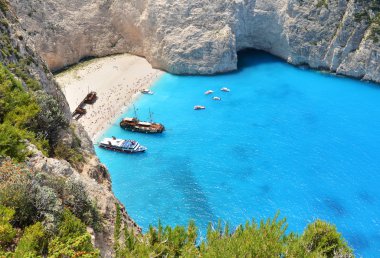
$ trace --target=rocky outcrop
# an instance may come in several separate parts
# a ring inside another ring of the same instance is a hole
[[[36,171],[61,177],[64,177],[66,181],[73,181],[78,182],[85,187],[86,192],[90,199],[95,202],[102,219],[102,229],[99,231],[90,230],[89,232],[93,235],[93,241],[96,247],[100,249],[102,257],[111,257],[114,251],[113,246],[114,226],[116,218],[116,208],[115,204],[119,204],[121,208],[121,212],[124,225],[133,230],[137,234],[142,231],[139,227],[128,215],[123,205],[118,201],[112,192],[110,178],[107,169],[100,162],[94,154],[90,155],[92,148],[87,150],[86,161],[83,168],[79,171],[72,166],[67,161],[46,157],[33,146],[29,148],[34,154],[28,159],[27,163],[29,167]],[[83,132],[83,129],[77,129]],[[89,141],[89,139],[84,139]]]
[[[174,73],[197,74],[207,74],[230,71],[237,68],[237,51],[247,48],[253,48],[267,51],[297,65],[301,64],[359,78],[380,82],[379,63],[380,44],[370,36],[371,32],[370,19],[358,19],[369,4],[360,0],[202,0],[186,1],[164,0],[74,0],[68,1],[12,0],[11,3],[22,24],[35,44],[37,50],[53,71],[77,62],[83,57],[98,56],[127,52],[146,57],[153,66]],[[368,16],[374,17],[376,13],[368,9]]]
[[[0,30],[1,34],[0,41],[0,63],[8,68],[11,73],[15,75],[25,88],[36,96],[44,94],[52,98],[48,100],[58,104],[58,107],[63,114],[66,120],[65,126],[60,123],[52,126],[57,133],[53,145],[59,142],[71,144],[74,141],[79,141],[80,146],[76,148],[84,160],[74,166],[65,160],[44,156],[36,147],[30,144],[28,148],[32,156],[27,159],[26,164],[35,171],[58,176],[63,177],[66,181],[71,180],[78,181],[85,187],[86,193],[89,197],[96,205],[101,216],[102,226],[102,230],[97,232],[90,230],[94,237],[95,246],[99,248],[103,257],[111,257],[113,252],[113,245],[114,223],[116,216],[116,208],[115,204],[119,204],[121,208],[123,223],[137,233],[141,231],[137,224],[129,217],[124,207],[117,199],[112,192],[110,176],[105,166],[101,164],[94,151],[93,144],[85,131],[81,125],[71,120],[71,115],[68,104],[64,96],[45,63],[35,51],[34,44],[29,38],[28,32],[23,30],[11,10],[4,12],[0,7]],[[38,83],[39,90],[32,90],[33,82]]]

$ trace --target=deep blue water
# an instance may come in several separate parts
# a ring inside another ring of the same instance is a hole
[[[135,103],[140,119],[149,119],[149,107],[154,113],[154,120],[164,123],[168,131],[161,135],[146,135],[123,131],[116,122],[104,135],[135,139],[149,148],[146,153],[135,155],[120,154],[96,148],[97,154],[110,170],[115,194],[124,203],[129,214],[146,230],[149,224],[156,224],[159,218],[166,225],[186,224],[190,219],[194,219],[204,235],[207,223],[221,218],[235,226],[252,218],[257,219],[271,217],[278,211],[287,218],[289,229],[301,232],[308,223],[318,218],[334,223],[358,254],[368,257],[380,256],[380,87],[372,84],[299,69],[265,53],[252,51],[241,53],[239,57],[239,71],[232,73],[214,76],[178,76],[166,74],[154,86],[155,96],[141,96]],[[208,89],[215,90],[214,96],[222,96],[222,101],[218,102],[203,94]],[[193,111],[193,105],[206,105],[206,111]],[[220,87],[230,87],[231,93],[219,92]],[[133,114],[132,109],[127,112],[129,116]]]

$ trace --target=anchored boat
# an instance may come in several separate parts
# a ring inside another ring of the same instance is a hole
[[[136,118],[130,118],[128,117],[123,119],[120,123],[120,125],[123,129],[134,132],[149,133],[162,133],[165,129],[163,125],[159,123],[146,122],[140,121]]]
[[[154,93],[154,92],[148,89],[145,89],[141,90],[141,93],[144,94],[153,95]]]
[[[120,123],[120,125],[123,129],[134,132],[147,133],[162,133],[165,129],[165,128],[162,124],[153,122],[147,122],[142,121],[138,120],[135,107],[134,106],[135,115],[136,116],[132,118],[128,117],[124,118]],[[152,121],[152,113],[150,112],[151,121]]]
[[[110,150],[127,153],[135,153],[144,152],[148,149],[147,148],[139,144],[137,141],[131,140],[118,139],[114,137],[110,138],[108,138],[102,139],[104,140],[99,143],[99,147]]]
[[[200,105],[196,105],[195,107],[194,105],[194,110],[204,110],[205,108],[205,107]]]

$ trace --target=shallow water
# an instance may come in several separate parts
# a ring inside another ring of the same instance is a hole
[[[213,76],[178,76],[166,74],[152,87],[156,94],[151,96],[143,95],[135,102],[140,120],[149,119],[149,107],[154,113],[154,121],[163,122],[167,129],[163,135],[148,135],[132,133],[122,130],[116,122],[104,135],[122,138],[133,138],[149,148],[145,154],[129,155],[96,149],[97,154],[110,170],[115,194],[124,203],[129,214],[146,230],[149,224],[156,224],[159,218],[165,225],[185,224],[194,218],[203,235],[208,222],[221,218],[235,226],[252,218],[257,219],[271,217],[278,211],[288,220],[290,230],[302,231],[307,224],[317,218],[321,218],[337,225],[338,229],[355,249],[355,253],[367,257],[373,257],[380,253],[380,155],[380,87],[370,84],[296,68],[265,53],[252,51],[239,54],[239,72]],[[222,101],[214,101],[203,93],[209,89],[215,90],[214,96],[220,96]],[[193,111],[193,105],[206,105],[206,111]],[[220,87],[230,87],[230,93],[219,92]],[[133,110],[128,110],[127,115],[133,115]]]

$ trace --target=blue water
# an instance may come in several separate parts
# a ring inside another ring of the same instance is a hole
[[[278,211],[287,218],[289,229],[301,232],[307,224],[318,218],[334,223],[359,255],[374,257],[380,255],[380,87],[371,84],[300,69],[262,52],[242,52],[239,57],[239,71],[232,73],[214,76],[178,76],[166,74],[152,87],[156,94],[151,96],[143,95],[135,102],[140,119],[149,119],[149,107],[154,113],[154,120],[164,123],[167,129],[163,135],[148,135],[126,132],[115,123],[104,135],[122,138],[133,138],[149,148],[145,154],[129,155],[112,152],[96,148],[96,152],[109,169],[112,177],[113,189],[117,197],[124,203],[129,214],[146,230],[149,224],[156,224],[159,218],[165,225],[185,224],[194,218],[203,236],[208,222],[221,218],[235,226],[252,218],[257,219],[271,217]],[[223,100],[218,102],[203,94],[208,89],[215,90],[214,96],[220,96]],[[193,111],[193,105],[206,105],[206,111]],[[230,87],[231,93],[219,92],[220,87]],[[126,115],[132,115],[134,110],[129,110]]]

